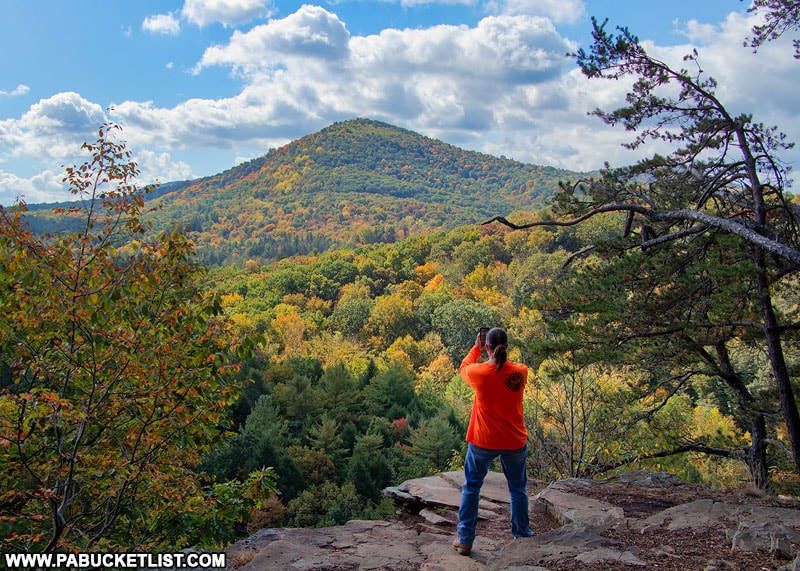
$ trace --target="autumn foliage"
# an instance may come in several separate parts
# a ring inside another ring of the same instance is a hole
[[[0,484],[0,551],[46,551],[112,547],[142,548],[181,542],[168,536],[185,505],[202,512],[206,502],[192,468],[211,441],[210,430],[228,400],[229,387],[222,381],[230,346],[218,298],[201,293],[194,284],[193,246],[177,230],[144,240],[146,226],[142,224],[143,194],[133,183],[138,172],[123,144],[114,139],[119,127],[104,124],[95,143],[83,146],[92,157],[83,165],[66,169],[65,180],[79,201],[61,214],[81,220],[79,231],[61,235],[34,235],[26,229],[20,214],[25,205],[0,210]]]

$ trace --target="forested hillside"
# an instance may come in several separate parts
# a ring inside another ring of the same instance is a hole
[[[248,259],[265,261],[342,246],[392,242],[410,236],[477,223],[497,215],[506,216],[515,211],[539,209],[556,190],[560,181],[576,179],[579,174],[551,167],[531,165],[466,150],[390,125],[365,118],[337,123],[220,174],[194,181],[172,182],[157,189],[148,200],[148,206],[158,209],[145,215],[155,231],[166,229],[176,221],[186,227],[197,245],[201,259],[211,264],[242,263]],[[29,216],[36,230],[64,228],[65,219],[52,217],[50,208],[37,207]]]
[[[548,167],[530,165],[465,150],[384,123],[363,119],[338,123],[216,176],[197,181],[153,202],[162,210],[154,216],[157,228],[176,220],[188,226],[204,258],[212,263],[241,262],[247,259],[269,260],[312,251],[322,251],[334,245],[352,245],[395,241],[408,236],[478,222],[497,214],[506,215],[516,210],[538,208],[555,190],[559,181],[574,178],[577,174]]]

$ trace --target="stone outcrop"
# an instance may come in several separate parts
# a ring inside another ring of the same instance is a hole
[[[665,473],[637,472],[606,480],[559,480],[531,495],[532,538],[511,540],[508,522],[508,493],[502,473],[490,473],[482,491],[478,533],[471,558],[458,555],[452,548],[463,473],[453,472],[408,481],[385,492],[398,504],[398,516],[380,521],[352,521],[342,526],[319,529],[264,529],[227,549],[228,568],[248,571],[304,570],[471,571],[530,571],[619,568],[702,569],[800,569],[800,510],[794,502],[726,494],[683,483]]]

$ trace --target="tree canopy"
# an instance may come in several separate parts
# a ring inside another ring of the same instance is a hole
[[[0,368],[4,372],[0,394],[0,522],[3,550],[87,549],[96,546],[146,547],[172,543],[168,530],[175,517],[174,506],[196,503],[201,513],[204,493],[191,467],[210,444],[213,428],[232,393],[226,379],[234,340],[217,297],[198,290],[192,246],[180,232],[164,233],[145,241],[141,215],[144,199],[133,183],[138,171],[123,143],[116,141],[117,126],[103,125],[96,143],[83,145],[91,157],[84,165],[67,168],[66,180],[79,201],[62,213],[81,222],[79,231],[56,235],[34,235],[23,225],[20,207],[0,210],[0,307]]]

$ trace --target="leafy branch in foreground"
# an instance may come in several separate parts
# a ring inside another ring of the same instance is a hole
[[[138,170],[128,151],[114,136],[119,126],[103,125],[96,142],[82,147],[92,156],[84,165],[67,168],[65,180],[80,201],[62,213],[83,220],[80,230],[68,234],[36,236],[27,229],[21,215],[25,205],[0,210],[0,371],[0,536],[3,551],[79,549],[171,545],[167,529],[176,516],[176,506],[188,506],[202,491],[192,469],[207,446],[230,392],[225,380],[232,343],[218,298],[204,294],[193,284],[200,269],[193,261],[193,245],[177,230],[147,240],[141,217],[143,196],[134,183]]]

